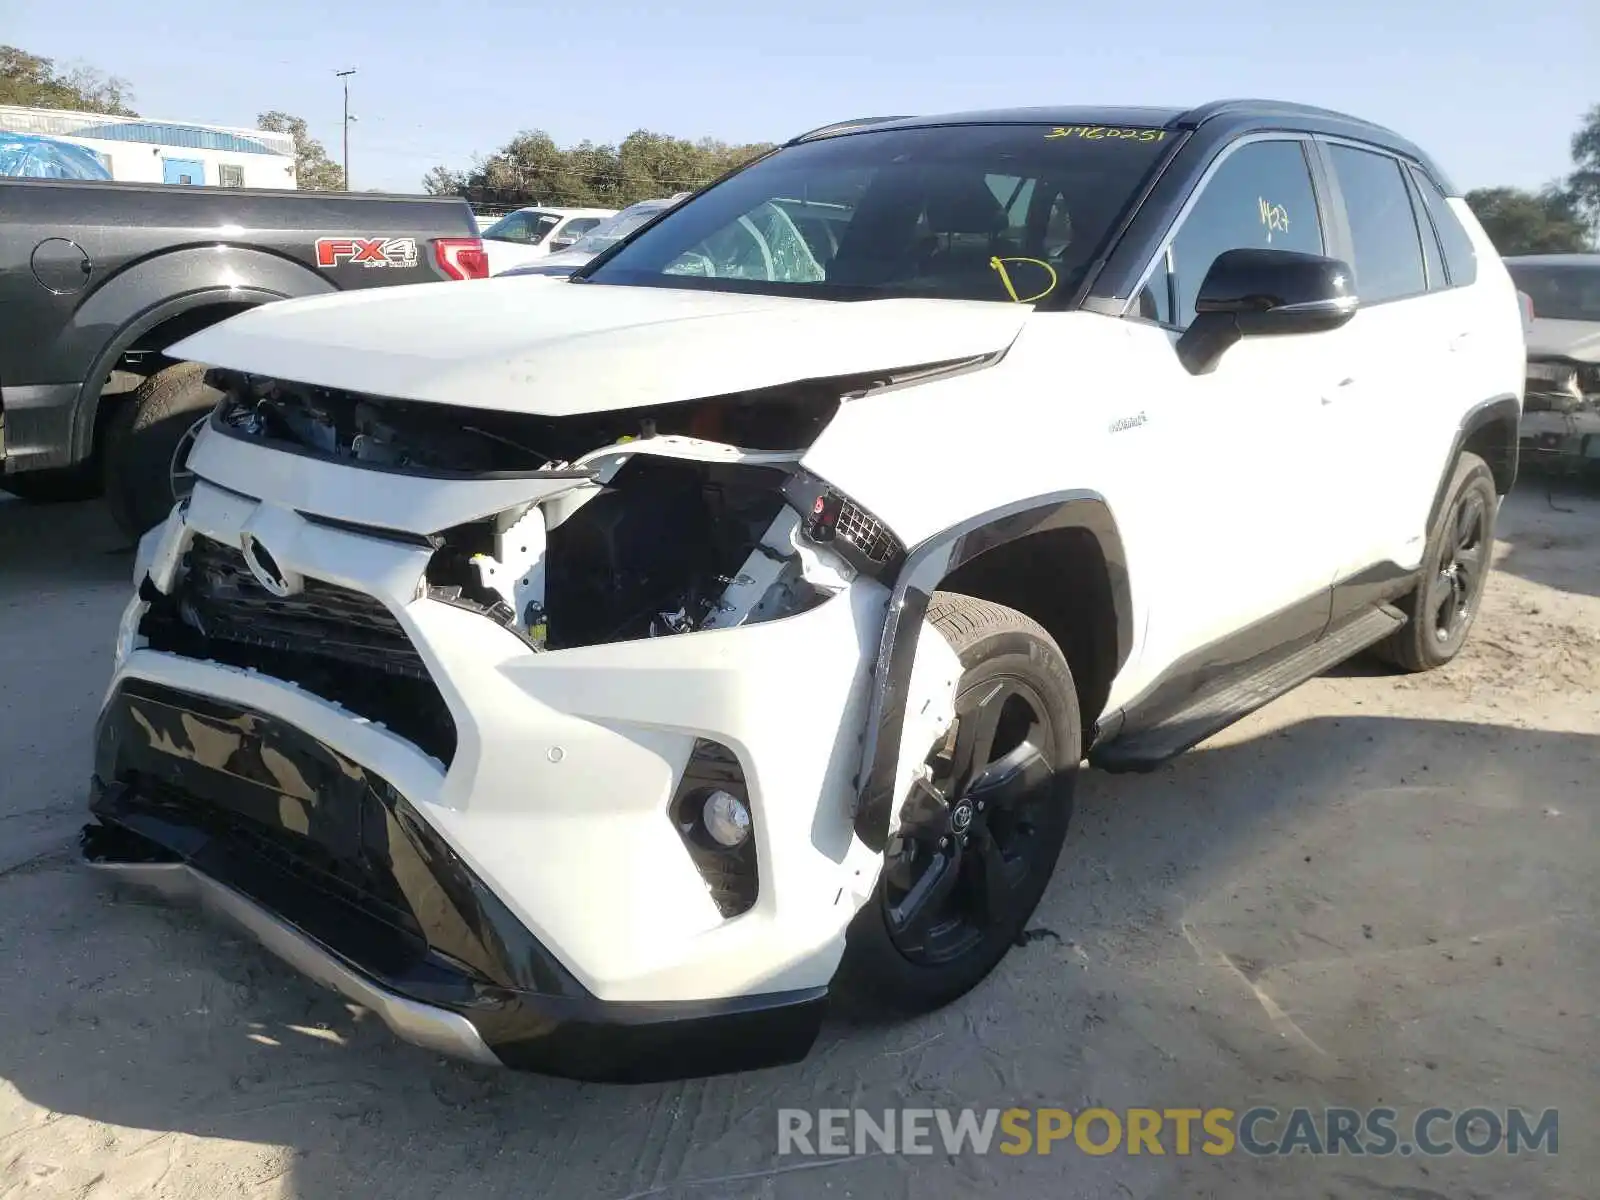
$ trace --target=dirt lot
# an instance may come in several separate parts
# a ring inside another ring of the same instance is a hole
[[[663,1197],[1302,1197],[1594,1197],[1600,1163],[1593,1132],[1600,1107],[1600,903],[1600,495],[1545,492],[1540,484],[1514,496],[1502,516],[1499,570],[1466,656],[1437,676],[1400,680],[1356,664],[1306,686],[1160,772],[1143,778],[1086,776],[1074,831],[1030,942],[964,1002],[922,1021],[877,1029],[833,1021],[809,1060],[795,1068],[665,1086],[601,1088],[451,1065],[408,1047],[247,944],[191,915],[117,892],[76,866],[69,848],[129,565],[93,506],[43,510],[0,499],[0,1197]],[[777,1107],[1248,1106],[1559,1107],[1560,1155],[1515,1158],[1088,1157],[1069,1147],[1048,1157],[866,1157],[844,1161],[777,1159]]]

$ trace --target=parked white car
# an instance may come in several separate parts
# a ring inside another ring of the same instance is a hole
[[[544,258],[508,269],[504,274],[558,276],[569,275],[615,244],[623,240],[656,216],[686,199],[691,193],[683,192],[670,197],[639,201],[596,225],[566,249],[553,249]]]
[[[111,873],[204,898],[303,971],[372,1009],[403,1038],[467,1058],[605,1080],[697,1074],[791,1060],[807,1052],[835,985],[902,1011],[935,1008],[975,987],[1019,939],[1057,864],[1082,761],[1113,771],[1148,771],[1338,661],[1371,646],[1403,671],[1435,668],[1459,654],[1484,594],[1497,509],[1516,472],[1524,357],[1517,298],[1505,267],[1457,191],[1424,152],[1385,128],[1315,108],[1227,101],[1191,110],[1061,109],[853,123],[804,135],[681,205],[569,281],[511,277],[463,288],[403,287],[271,304],[210,327],[167,351],[208,365],[224,397],[190,454],[194,493],[142,542],[98,731],[86,858]]]
[[[482,230],[482,237],[489,256],[490,274],[497,274],[516,266],[536,261],[556,250],[566,249],[604,220],[617,214],[615,209],[528,207],[512,212]]]

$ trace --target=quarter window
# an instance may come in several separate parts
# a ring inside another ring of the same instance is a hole
[[[1444,290],[1450,286],[1443,262],[1438,235],[1433,222],[1427,213],[1417,189],[1414,185],[1411,193],[1415,217],[1421,237],[1427,276],[1427,286],[1430,291]]]
[[[1356,292],[1363,306],[1423,293],[1426,289],[1423,254],[1416,219],[1399,161],[1390,156],[1335,143],[1328,147],[1352,239]]]
[[[1270,140],[1248,143],[1233,151],[1210,177],[1140,297],[1139,315],[1184,328],[1194,317],[1196,297],[1204,277],[1219,254],[1232,249],[1265,248],[1323,254],[1324,245],[1314,189],[1302,143],[1296,140]]]
[[[1423,173],[1413,169],[1412,175],[1440,240],[1451,286],[1464,286],[1472,284],[1476,277],[1476,249],[1470,237],[1449,205],[1442,191]]]

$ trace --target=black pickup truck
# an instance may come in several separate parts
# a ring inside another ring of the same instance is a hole
[[[489,267],[469,207],[459,199],[0,178],[0,488],[27,499],[76,499],[103,491],[119,524],[133,536],[159,522],[186,488],[185,461],[191,432],[217,400],[199,365],[172,360],[163,351],[188,335],[258,303],[348,289],[484,277]]]

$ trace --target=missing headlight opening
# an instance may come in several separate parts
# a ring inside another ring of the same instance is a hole
[[[801,612],[843,588],[859,571],[880,572],[896,562],[900,549],[883,525],[798,467],[801,457],[843,401],[904,379],[904,372],[802,382],[758,392],[648,408],[554,417],[381,398],[225,373],[213,377],[228,392],[214,423],[223,434],[355,467],[444,478],[527,477],[557,484],[529,503],[430,535],[434,550],[418,595],[473,611],[512,630],[535,650],[551,650],[737,626]],[[811,509],[825,495],[831,519],[824,530]]]

